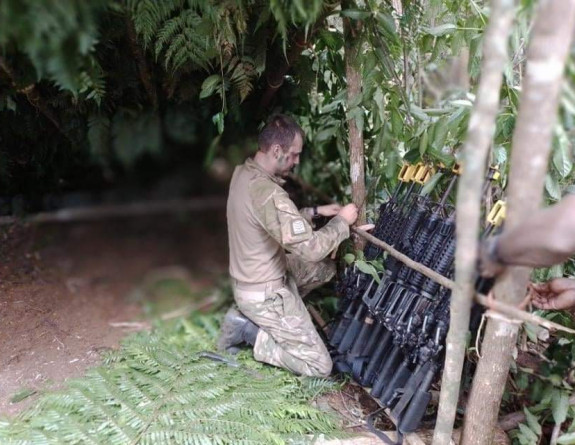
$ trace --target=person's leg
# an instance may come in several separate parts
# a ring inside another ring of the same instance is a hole
[[[287,254],[288,271],[294,278],[300,295],[303,298],[312,290],[331,280],[335,274],[336,270],[335,262],[328,257],[323,260],[318,262],[312,262],[306,261],[297,256],[292,254]]]
[[[254,347],[254,358],[259,361],[285,368],[295,373],[308,376],[326,376],[330,374],[332,366],[332,362],[328,351],[313,324],[310,316],[301,298],[298,294],[294,279],[289,279],[284,287],[266,292],[248,292],[236,289],[235,295],[239,310],[260,327]]]

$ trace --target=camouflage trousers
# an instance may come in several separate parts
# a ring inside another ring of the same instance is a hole
[[[297,374],[309,376],[327,376],[331,373],[332,365],[331,358],[323,341],[316,330],[300,294],[304,296],[313,289],[330,280],[335,275],[335,264],[328,259],[315,263],[304,261],[292,255],[288,255],[288,273],[285,279],[267,284],[265,291],[244,290],[239,284],[234,285],[234,296],[240,311],[260,327],[254,347],[254,358],[259,361],[287,369]]]

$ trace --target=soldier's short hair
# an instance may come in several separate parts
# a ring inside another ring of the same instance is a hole
[[[302,141],[305,139],[305,135],[302,129],[294,119],[286,115],[276,114],[271,117],[268,122],[260,133],[258,139],[259,151],[267,152],[273,144],[278,144],[284,152],[288,150],[297,134],[300,134]]]

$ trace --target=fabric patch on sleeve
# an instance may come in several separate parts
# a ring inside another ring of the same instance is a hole
[[[292,234],[295,235],[300,235],[305,233],[306,231],[305,225],[303,219],[297,219],[299,220],[294,220],[291,225],[292,229]]]
[[[312,236],[313,231],[310,225],[302,216],[295,205],[286,194],[274,194],[274,200],[277,224],[279,224],[278,230],[280,235],[280,243],[283,247],[308,240]]]

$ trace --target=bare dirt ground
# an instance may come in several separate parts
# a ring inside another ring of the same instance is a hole
[[[200,215],[192,214],[185,218],[163,217],[29,227],[14,227],[0,230],[0,415],[14,415],[34,402],[36,395],[31,396],[18,403],[10,403],[12,396],[24,389],[39,390],[59,388],[66,379],[83,375],[86,369],[99,363],[102,351],[116,347],[127,332],[116,324],[142,319],[142,306],[126,298],[154,271],[171,266],[187,271],[192,280],[191,285],[197,291],[211,286],[227,271],[227,241],[224,211]]]

